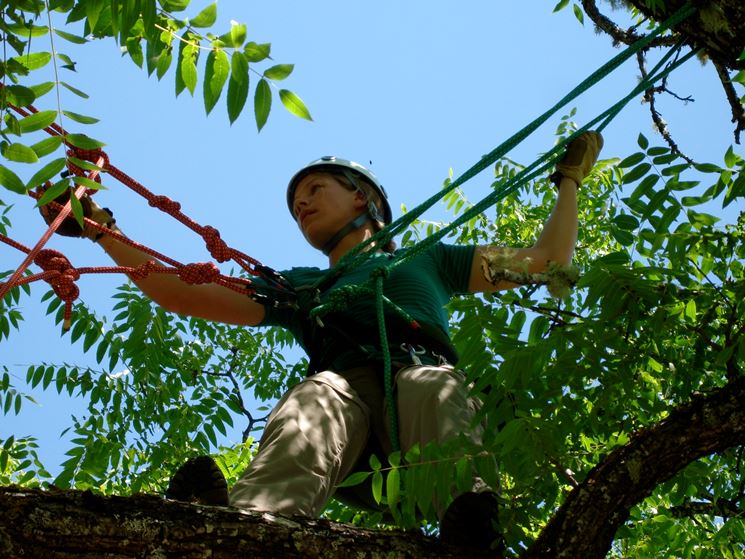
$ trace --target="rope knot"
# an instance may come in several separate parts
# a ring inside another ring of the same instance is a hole
[[[167,213],[172,214],[176,212],[180,211],[181,207],[180,203],[176,202],[165,196],[161,195],[157,196],[154,196],[147,201],[151,207],[155,207]]]
[[[109,160],[108,155],[99,148],[91,150],[86,150],[76,147],[72,147],[67,151],[67,155],[81,160],[88,161],[106,170],[109,165]],[[87,176],[87,171],[73,162],[68,158],[67,163],[67,167],[70,172],[78,176]],[[101,183],[101,177],[100,173],[96,171],[89,177],[97,183]],[[89,195],[96,191],[92,189],[87,190]]]
[[[133,281],[144,279],[151,273],[160,267],[155,260],[150,260],[138,266],[128,273],[128,274]]]
[[[219,262],[224,262],[228,260],[232,257],[232,251],[224,240],[221,239],[219,231],[213,227],[209,226],[205,226],[202,230],[201,234],[212,257],[216,259]]]
[[[72,304],[79,296],[79,289],[75,282],[80,278],[80,274],[63,254],[55,250],[48,249],[40,250],[33,262],[45,271],[45,275],[44,280],[47,281],[58,298],[65,303],[64,318],[63,326],[66,331],[69,328],[72,311]]]
[[[200,284],[211,283],[218,279],[220,275],[220,271],[216,265],[212,262],[206,262],[202,263],[193,263],[187,264],[181,267],[178,272],[178,277],[188,284]]]

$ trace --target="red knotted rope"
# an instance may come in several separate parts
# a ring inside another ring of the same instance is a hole
[[[186,283],[193,284],[215,283],[246,295],[257,295],[250,280],[222,275],[214,262],[183,264],[141,244],[88,218],[84,218],[86,227],[91,227],[166,263],[170,268],[151,260],[137,267],[124,267],[120,266],[75,268],[62,253],[42,248],[71,212],[71,202],[61,205],[55,202],[49,202],[59,212],[40,240],[30,249],[0,233],[0,241],[26,253],[26,257],[7,282],[0,283],[0,301],[13,287],[39,280],[48,281],[57,295],[65,304],[64,329],[69,328],[72,303],[79,295],[79,290],[75,282],[83,273],[126,273],[134,280],[143,279],[152,272],[175,274]],[[50,135],[61,136],[68,149],[67,167],[70,172],[79,176],[85,176],[85,171],[73,162],[70,157],[91,162],[146,199],[150,205],[170,215],[200,235],[213,258],[221,263],[233,259],[247,272],[255,276],[261,276],[276,284],[280,282],[278,274],[249,256],[228,246],[214,227],[201,225],[182,213],[180,204],[166,197],[154,194],[134,179],[111,164],[108,157],[101,149],[85,150],[72,145],[67,139],[67,132],[58,124],[52,124],[44,129]],[[21,277],[32,261],[44,269],[42,273]],[[23,117],[39,111],[33,107],[21,108],[7,105]],[[96,192],[79,185],[73,195],[79,199],[84,195],[92,195]],[[100,170],[89,171],[87,178],[101,183]],[[28,192],[33,198],[39,199],[41,194],[37,192]]]

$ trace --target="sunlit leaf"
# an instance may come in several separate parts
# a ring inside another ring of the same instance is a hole
[[[273,80],[279,81],[284,79],[288,77],[292,72],[294,68],[294,64],[278,64],[267,69],[264,73],[264,77]]]
[[[66,165],[66,159],[63,157],[54,160],[48,163],[41,169],[35,173],[27,183],[26,188],[30,190],[50,180],[62,171]]]
[[[43,129],[47,127],[55,121],[57,117],[56,111],[50,110],[34,113],[21,119],[19,122],[20,131],[23,133],[27,133]]]
[[[296,94],[291,91],[280,88],[279,93],[280,99],[287,110],[296,116],[311,121],[313,120],[308,110],[303,102]]]
[[[246,102],[249,88],[248,63],[244,55],[239,51],[232,53],[231,62],[231,72],[228,86],[227,103],[229,120],[232,124],[237,118],[241,112]]]
[[[2,155],[6,158],[11,161],[22,163],[35,163],[38,161],[38,157],[34,150],[24,144],[16,143],[12,143],[10,144],[6,144],[2,149]]]
[[[208,55],[205,68],[204,89],[203,93],[206,113],[209,114],[216,104],[221,94],[230,73],[231,66],[226,53],[220,49],[213,49]]]
[[[212,26],[215,22],[217,18],[217,4],[213,3],[204,8],[198,15],[190,19],[190,26],[197,28],[204,28]]]
[[[0,165],[0,184],[7,189],[18,194],[26,194],[26,188],[23,182],[13,171],[2,165]]]
[[[81,37],[62,30],[54,28],[55,34],[68,41],[75,44],[84,44],[88,42],[84,37]]]
[[[92,117],[87,116],[77,113],[64,110],[63,114],[72,120],[79,123],[84,124],[94,124],[99,122],[99,119]]]
[[[87,150],[93,150],[105,146],[106,144],[86,135],[78,133],[68,134],[65,136],[65,140],[75,147]]]
[[[82,98],[87,99],[89,98],[88,94],[70,85],[65,82],[60,82],[60,86],[61,85],[76,95]]]
[[[244,54],[249,62],[260,62],[266,59],[270,54],[271,48],[271,44],[269,43],[258,44],[254,42],[248,42],[244,48]]]

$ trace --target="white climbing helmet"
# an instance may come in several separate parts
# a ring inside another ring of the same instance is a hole
[[[367,182],[380,196],[383,208],[383,216],[380,215],[380,210],[371,203],[369,212],[374,219],[382,221],[387,225],[392,222],[392,213],[385,189],[374,174],[364,166],[356,162],[332,156],[325,156],[311,162],[298,171],[290,180],[287,189],[287,203],[289,211],[294,218],[293,209],[294,195],[298,184],[302,178],[314,171],[322,171],[341,172],[352,184],[355,188],[359,188],[357,181],[361,178]]]

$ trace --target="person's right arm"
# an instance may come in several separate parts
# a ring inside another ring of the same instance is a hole
[[[265,307],[242,294],[223,286],[211,283],[194,285],[184,282],[176,275],[153,272],[143,279],[131,279],[143,293],[165,310],[181,314],[229,324],[255,326],[263,320],[265,313]],[[118,265],[128,267],[137,267],[155,258],[110,236],[105,235],[97,242]]]

